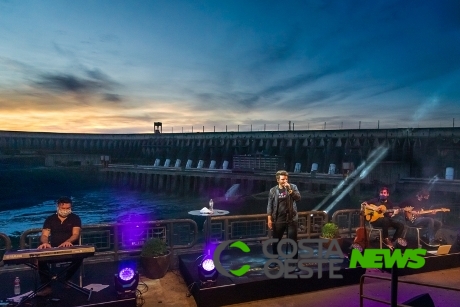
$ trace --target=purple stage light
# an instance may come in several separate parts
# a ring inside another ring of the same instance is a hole
[[[211,284],[215,283],[219,275],[212,258],[210,255],[205,255],[202,260],[198,266],[198,274],[199,278],[203,285],[204,284]]]
[[[123,269],[119,271],[119,278],[124,281],[128,281],[132,279],[135,275],[135,273],[133,269],[131,268],[123,268]]]
[[[129,267],[125,267],[119,271],[119,273],[114,275],[114,284],[117,294],[117,299],[124,299],[128,298],[135,297],[136,290],[139,282],[139,273],[133,269]]]
[[[128,218],[122,221],[119,229],[122,236],[121,242],[124,248],[139,248],[144,244],[147,239],[148,228],[149,228],[148,224],[144,221],[145,217],[134,214],[130,214]]]
[[[212,257],[213,253],[214,254],[216,247],[217,249],[217,244],[213,243],[212,244],[211,242],[206,245],[205,246],[204,250],[204,254],[208,256],[211,256],[211,257],[207,257],[212,259]]]
[[[204,260],[202,264],[202,268],[206,271],[211,271],[215,269],[215,267],[214,263],[212,259],[207,258],[207,259]]]

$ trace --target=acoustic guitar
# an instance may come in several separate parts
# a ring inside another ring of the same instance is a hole
[[[420,215],[433,213],[440,212],[450,212],[450,209],[446,208],[441,208],[439,209],[426,210],[414,211],[412,210],[403,212],[405,213],[405,215],[406,219],[413,223]]]
[[[361,211],[360,216],[360,225],[361,226],[356,229],[356,236],[353,243],[352,247],[357,249],[361,251],[368,247],[369,246],[369,242],[366,228],[364,224],[364,211]]]
[[[392,209],[388,209],[383,205],[377,206],[374,204],[366,204],[368,205],[364,205],[364,214],[366,218],[367,221],[372,222],[373,222],[383,217],[386,212],[391,213],[397,210],[410,211],[414,208],[412,207],[398,208],[396,207]]]

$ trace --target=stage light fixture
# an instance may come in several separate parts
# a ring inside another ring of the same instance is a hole
[[[114,280],[115,288],[117,292],[117,298],[120,299],[135,297],[135,293],[139,282],[139,273],[130,267],[124,267],[114,276]]]
[[[206,255],[202,260],[199,265],[198,268],[198,272],[199,278],[202,283],[213,283],[217,280],[218,274],[218,272],[214,264],[212,257],[208,255]]]

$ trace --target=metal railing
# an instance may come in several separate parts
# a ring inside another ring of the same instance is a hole
[[[217,216],[211,218],[211,241],[218,242],[229,240],[254,241],[262,241],[271,237],[271,231],[267,226],[267,214],[255,214],[253,215]],[[321,233],[321,228],[328,220],[328,215],[323,211],[306,211],[304,212],[299,212],[298,229],[298,238],[306,238],[319,237]]]
[[[12,247],[11,239],[5,234],[4,233],[0,233],[0,262],[0,266],[3,266],[3,260],[1,260],[2,259],[5,252],[6,251],[11,249]]]
[[[199,233],[197,223],[190,219],[173,219],[169,220],[150,221],[135,223],[91,224],[82,226],[81,237],[81,244],[94,246],[96,250],[95,256],[111,257],[117,262],[123,255],[134,256],[140,253],[143,243],[150,238],[163,238],[170,248],[175,250],[192,248],[198,241]],[[211,240],[215,242],[230,240],[234,239],[246,241],[262,241],[271,237],[271,231],[267,226],[267,214],[262,214],[249,215],[221,216],[211,218]],[[298,238],[305,238],[319,237],[321,233],[321,228],[328,220],[327,214],[322,211],[306,211],[299,213]],[[41,228],[35,228],[24,231],[21,235],[19,245],[20,249],[30,249],[38,247],[40,243]],[[11,250],[11,242],[8,236],[0,234],[0,238],[5,242],[5,250]]]
[[[332,216],[332,222],[338,225],[339,229],[341,235],[350,238],[355,236],[356,230],[360,225],[360,209],[346,209],[344,210],[339,210],[335,212]]]
[[[0,249],[6,250],[10,250],[12,246],[11,240],[10,239],[6,234],[2,233],[0,233],[0,238],[1,242],[0,246],[3,247]]]
[[[190,248],[195,245],[198,239],[198,228],[196,222],[190,219],[171,219],[167,220],[152,221],[133,223],[95,224],[82,226],[81,237],[81,244],[94,246],[96,250],[95,256],[113,256],[115,261],[119,260],[119,257],[124,254],[134,255],[140,253],[143,243],[150,238],[160,238],[164,240],[171,249],[183,249]],[[37,228],[27,230],[20,236],[20,248],[25,249],[36,248],[40,243],[40,238],[41,228]]]
[[[367,299],[373,301],[379,302],[384,304],[391,305],[391,302],[389,301],[369,296],[363,294],[364,290],[364,282],[366,277],[371,278],[383,280],[391,281],[391,278],[389,277],[378,276],[370,274],[363,274],[360,279],[360,307],[363,307],[364,301],[364,299]],[[418,282],[410,281],[406,281],[398,280],[399,283],[403,283],[417,285],[446,290],[460,291],[460,289],[452,287],[436,285],[432,284]],[[399,307],[409,307],[412,305],[398,304],[396,305]]]

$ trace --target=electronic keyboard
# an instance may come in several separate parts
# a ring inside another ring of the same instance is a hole
[[[13,251],[6,251],[3,257],[4,264],[20,264],[32,262],[36,259],[42,261],[60,261],[71,260],[77,258],[84,258],[89,257],[94,255],[95,251],[95,246],[77,245],[76,246],[64,247],[49,248],[43,249],[28,249]]]

